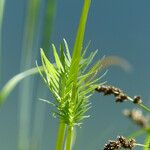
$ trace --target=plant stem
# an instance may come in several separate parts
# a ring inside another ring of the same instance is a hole
[[[145,145],[146,145],[148,146],[143,149],[145,150],[149,150],[150,138],[150,132],[148,130],[145,141]]]
[[[72,101],[76,101],[75,100],[74,96],[75,97],[77,82],[77,77],[79,69],[79,63],[81,58],[81,54],[82,48],[84,37],[86,25],[88,14],[91,2],[91,0],[84,0],[84,4],[83,6],[81,15],[80,20],[78,27],[78,29],[74,45],[73,51],[71,64],[69,74],[68,81],[71,77],[72,79],[73,83],[72,94],[73,92],[72,97]]]
[[[144,110],[148,111],[150,114],[150,108],[143,104],[144,103],[141,103],[137,104],[137,105]],[[128,96],[128,100],[132,101],[133,102],[134,101],[133,98],[132,98]]]
[[[50,48],[49,43],[51,35],[51,33],[53,25],[53,20],[55,16],[56,4],[56,0],[46,0],[44,12],[43,10],[43,18],[44,18],[42,22],[43,24],[41,39],[41,42],[40,47],[42,47],[47,56],[49,56]],[[31,142],[33,146],[30,150],[38,150],[42,149],[42,143],[43,145],[42,137],[43,139],[42,135],[44,131],[44,121],[45,105],[41,105],[41,103],[36,103],[35,110],[34,120],[33,125],[32,140]],[[35,82],[37,82],[37,86],[36,97],[43,97],[43,98],[47,96],[47,90],[45,90],[41,84],[40,80],[39,80]],[[38,61],[38,58],[37,59]]]
[[[38,67],[32,68],[28,70],[27,70],[16,75],[8,81],[7,82],[3,87],[0,92],[0,108],[1,106],[5,101],[7,97],[17,85],[17,84],[23,80],[24,79],[32,75],[34,75],[38,73],[39,72],[37,68]],[[42,66],[41,65],[40,67],[39,67],[42,72],[43,70]]]
[[[73,127],[72,126],[68,126],[67,134],[66,141],[66,150],[71,150],[72,149],[72,145],[73,131]]]
[[[1,0],[0,3],[0,84],[2,80],[2,32],[3,18],[5,4],[5,0]]]
[[[150,108],[146,106],[143,104],[139,104],[140,107],[145,110],[149,112],[150,114]]]
[[[56,150],[62,150],[63,148],[64,138],[65,136],[66,124],[61,121],[60,120],[59,129],[58,127],[58,132],[56,142]]]
[[[36,47],[38,43],[34,41],[37,39],[37,29],[40,12],[41,0],[28,0],[27,9],[26,15],[25,22],[23,37],[22,48],[21,57],[20,70],[22,71],[31,68],[31,67],[34,62],[36,57],[35,52],[36,52],[35,45]],[[29,150],[30,148],[30,133],[31,115],[32,106],[33,88],[33,79],[29,78],[22,82],[19,89],[19,114],[18,119],[19,123],[18,140],[18,150]]]
[[[148,148],[148,150],[149,150],[149,145],[137,144],[139,143],[135,144],[135,146],[140,146],[141,147]]]

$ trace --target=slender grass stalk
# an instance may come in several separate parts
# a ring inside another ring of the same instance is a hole
[[[4,103],[7,97],[16,86],[16,85],[24,79],[32,75],[34,75],[38,73],[38,69],[36,68],[32,68],[28,70],[20,73],[16,75],[7,82],[4,86],[0,92],[0,106]],[[42,72],[43,68],[44,67],[39,67]]]
[[[33,89],[33,82],[31,79],[27,79],[21,84],[20,88],[19,97],[19,103],[20,107],[19,108],[19,126],[18,145],[18,150],[28,150],[30,146],[30,142],[29,144],[30,138],[30,133],[31,115],[31,109]],[[35,56],[33,51],[34,47],[34,40],[36,36],[36,32],[39,13],[40,0],[29,0],[28,3],[26,18],[25,23],[24,33],[22,50],[21,63],[21,71],[27,69],[31,67]]]
[[[71,150],[72,149],[72,145],[73,133],[73,127],[72,126],[68,126],[67,132],[66,143],[66,150]]]
[[[77,81],[77,76],[79,67],[79,63],[81,58],[81,54],[83,43],[85,30],[87,19],[88,14],[90,6],[91,0],[84,0],[84,4],[80,20],[77,33],[74,45],[73,53],[72,58],[70,70],[70,72],[69,76],[72,76],[73,73],[74,75],[72,80],[74,81],[74,88],[72,89],[73,91],[76,87]],[[74,93],[72,96],[72,99],[74,99]]]
[[[140,107],[144,110],[149,112],[150,114],[150,108],[143,104],[139,104]]]
[[[90,6],[91,2],[91,0],[84,0],[84,3],[81,15],[79,24],[77,33],[74,45],[74,47],[73,51],[71,64],[69,74],[68,81],[71,77],[72,78],[73,84],[72,90],[72,94],[71,101],[74,102],[75,102],[75,99],[76,95],[75,97],[77,90],[77,80],[79,69],[79,63],[81,58],[81,54],[83,43],[85,31],[87,19]],[[71,143],[73,133],[72,135],[73,126],[72,125],[68,125],[67,131],[66,146],[66,150],[70,150],[72,146]],[[73,74],[73,78],[72,76]]]
[[[44,10],[44,18],[42,22],[43,24],[43,28],[41,37],[42,37],[41,45],[40,47],[44,48],[44,52],[45,52],[47,56],[49,54],[50,46],[50,38],[53,25],[53,21],[55,14],[56,5],[56,1],[54,0],[47,0],[45,6],[46,6]],[[32,140],[31,142],[33,146],[31,146],[31,150],[36,150],[41,149],[42,143],[42,137],[44,129],[45,111],[45,105],[41,105],[41,103],[36,103],[35,110],[34,120],[33,123]],[[36,96],[37,98],[42,97],[46,97],[47,95],[47,90],[45,90],[41,85],[41,83],[38,79]]]
[[[44,51],[46,54],[47,55],[49,54],[50,44],[51,30],[52,32],[53,26],[53,21],[55,16],[56,8],[56,0],[47,0],[46,5],[45,11],[44,20],[43,19],[44,23],[42,37],[42,42],[41,46],[44,50]]]
[[[56,141],[56,150],[62,150],[64,145],[64,140],[66,128],[66,124],[62,122],[59,123],[58,133]]]
[[[2,80],[2,30],[3,20],[4,10],[5,4],[5,0],[1,0],[0,3],[0,84]]]
[[[150,114],[150,108],[145,105],[146,104],[140,103],[135,104],[137,105],[144,110],[149,112]],[[133,98],[132,99],[129,95],[128,97],[128,101],[129,99],[132,103],[134,101]]]

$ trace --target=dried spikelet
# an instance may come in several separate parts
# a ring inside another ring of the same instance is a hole
[[[139,96],[134,96],[133,101],[133,103],[138,104],[142,103],[141,97]]]
[[[141,104],[142,102],[141,97],[139,96],[134,96],[134,98],[129,97],[129,96],[120,89],[116,87],[108,85],[101,85],[103,86],[98,86],[95,90],[100,93],[104,93],[104,95],[114,95],[114,96],[116,100],[116,102],[124,102],[125,100],[129,100],[133,102],[135,104]]]
[[[116,102],[122,102],[126,100],[127,100],[127,96],[124,92],[123,94],[123,91],[118,88],[117,88],[113,86],[103,85],[104,86],[100,86],[95,89],[97,92],[104,93],[104,95],[114,95],[116,99]]]
[[[123,111],[123,114],[129,118],[135,123],[141,127],[144,128],[148,126],[148,118],[144,116],[141,110],[135,109],[130,110],[126,109]]]
[[[104,150],[117,150],[121,148],[121,145],[119,141],[109,141],[108,145],[107,143],[106,145],[105,143]]]
[[[122,136],[118,136],[117,139],[121,144],[121,147],[125,149],[132,149],[135,145],[136,142],[135,139],[129,139],[129,140]]]

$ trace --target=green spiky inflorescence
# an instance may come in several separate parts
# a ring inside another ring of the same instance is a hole
[[[58,118],[66,124],[70,126],[79,125],[80,125],[83,119],[89,117],[85,115],[85,114],[90,107],[91,107],[91,102],[90,104],[89,97],[93,94],[94,89],[98,86],[97,81],[101,78],[98,78],[92,77],[96,75],[98,69],[99,69],[101,60],[100,62],[99,60],[92,68],[88,69],[89,68],[88,66],[94,57],[97,51],[91,53],[90,57],[85,58],[85,53],[88,48],[88,45],[81,56],[77,78],[77,85],[75,90],[76,92],[72,90],[74,85],[73,78],[74,74],[72,74],[72,77],[69,77],[69,73],[72,59],[70,54],[67,42],[64,39],[65,51],[63,45],[60,46],[60,57],[59,57],[56,49],[53,43],[52,46],[53,52],[54,54],[55,62],[56,63],[52,64],[45,55],[43,50],[41,48],[41,59],[44,72],[39,70],[40,74],[51,92],[54,96],[55,100],[53,104],[57,109],[55,113]],[[72,101],[72,95],[74,95],[74,101]]]

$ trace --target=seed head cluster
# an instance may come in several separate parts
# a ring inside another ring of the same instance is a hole
[[[129,96],[126,94],[120,89],[116,87],[108,85],[101,85],[103,86],[98,86],[95,90],[100,93],[104,93],[104,95],[114,95],[114,96],[116,100],[116,102],[124,102],[125,100],[129,100],[130,99],[131,100],[131,98],[129,98]],[[142,103],[142,101],[140,97],[141,96],[134,96],[133,100],[132,98],[133,103],[138,104]]]
[[[138,104],[142,103],[141,97],[139,96],[134,96],[133,101],[133,103]]]
[[[108,144],[105,144],[104,149],[105,150],[117,150],[121,148],[121,145],[119,141],[112,141],[110,139]]]
[[[127,100],[127,95],[123,93],[123,91],[118,88],[117,88],[113,86],[104,85],[97,87],[95,90],[101,93],[104,93],[104,95],[114,95],[116,99],[116,102],[124,102],[122,101]]]
[[[125,149],[130,149],[130,150],[135,147],[136,142],[135,139],[126,139],[126,138],[122,136],[118,136],[116,141],[109,141],[109,142],[107,145],[106,143],[103,150],[118,150],[122,148]]]

